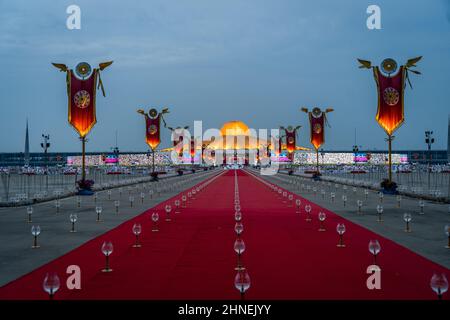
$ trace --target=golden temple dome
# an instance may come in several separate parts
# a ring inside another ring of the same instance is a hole
[[[222,136],[247,136],[249,133],[249,128],[246,124],[241,121],[239,121],[233,120],[235,121],[231,121],[224,123],[224,124],[220,130]]]

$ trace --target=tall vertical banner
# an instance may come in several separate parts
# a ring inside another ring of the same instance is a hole
[[[148,113],[141,109],[137,110],[137,112],[145,117],[146,131],[145,136],[147,145],[151,148],[154,152],[159,145],[161,141],[160,128],[161,130],[161,121],[163,121],[166,128],[166,124],[163,115],[170,112],[167,107],[160,112],[158,112],[155,108],[151,108]]]
[[[325,113],[319,110],[318,111],[312,110],[314,111],[309,113],[310,129],[310,141],[313,146],[317,150],[324,144],[325,140],[324,125],[325,125],[326,117]]]
[[[291,131],[287,129],[285,129],[286,139],[286,148],[289,153],[291,153],[295,151],[296,149],[296,130],[293,130]]]
[[[51,63],[62,72],[66,72],[66,79],[68,99],[68,121],[73,128],[75,129],[81,138],[85,138],[96,123],[96,90],[98,87],[102,89],[103,96],[105,96],[105,92],[102,81],[100,76],[100,72],[112,64],[113,60],[108,62],[100,63],[98,68],[92,69],[88,63],[84,62],[79,63],[74,70],[68,68],[65,64]]]
[[[81,79],[77,78],[72,70],[68,70],[68,93],[69,91],[68,100],[68,121],[78,133],[80,137],[85,137],[96,123],[96,110],[95,106],[97,77],[97,69],[94,69],[91,76],[86,79]]]
[[[393,76],[387,76],[381,73],[378,66],[373,68],[375,80],[377,84],[378,98],[378,104],[376,116],[376,120],[380,126],[384,129],[387,134],[390,135],[404,122],[404,93],[406,69],[402,66],[397,74]]]
[[[161,115],[159,114],[154,118],[150,117],[146,115],[146,142],[153,151],[157,148],[161,141],[160,137],[160,133]]]

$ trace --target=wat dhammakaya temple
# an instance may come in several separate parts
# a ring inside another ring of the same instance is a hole
[[[27,2],[1,2],[0,38],[3,78],[1,83],[0,138],[0,301],[16,315],[24,311],[64,318],[66,314],[106,318],[124,310],[128,316],[162,319],[295,319],[307,314],[328,317],[372,314],[395,317],[391,310],[399,310],[402,319],[425,309],[429,317],[440,318],[439,310],[448,316],[450,264],[450,170],[449,65],[450,7],[449,1],[381,1],[371,4],[348,1],[247,0],[118,2],[101,0],[64,3],[38,0]]]

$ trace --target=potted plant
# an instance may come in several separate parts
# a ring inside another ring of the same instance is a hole
[[[78,194],[81,195],[91,195],[94,193],[92,189],[94,182],[93,180],[89,180],[83,179],[85,180],[79,180],[75,183],[77,183]]]
[[[382,191],[383,193],[388,194],[396,194],[398,193],[397,188],[398,187],[396,183],[387,179],[383,179],[383,180],[380,184],[381,188],[383,188]]]
[[[158,181],[158,172],[153,172],[150,174],[152,178],[152,181]]]

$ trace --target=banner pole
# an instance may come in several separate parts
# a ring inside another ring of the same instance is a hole
[[[392,182],[392,135],[389,134],[388,137],[388,156],[389,174],[389,182]]]
[[[152,149],[152,173],[156,172],[155,171],[155,152],[154,148],[150,148]]]
[[[85,169],[85,137],[81,137],[82,145],[82,179],[80,180],[85,181],[86,174]]]
[[[319,152],[317,147],[316,152],[316,160],[317,174],[319,174]]]

